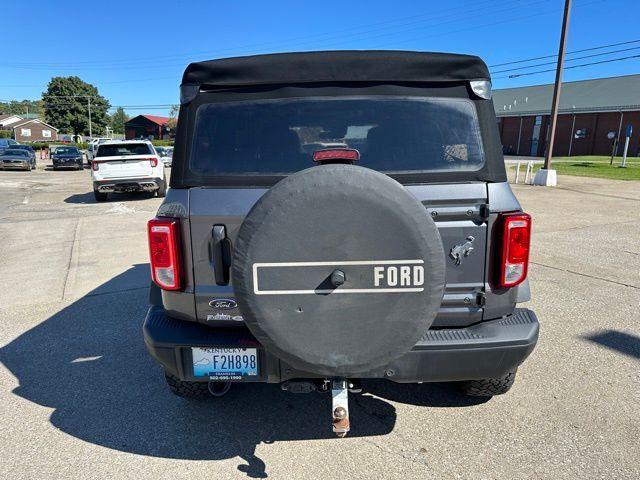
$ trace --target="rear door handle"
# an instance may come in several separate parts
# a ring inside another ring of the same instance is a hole
[[[226,234],[226,227],[223,225],[214,225],[212,231],[212,258],[214,266],[214,272],[216,284],[221,285],[228,285],[230,277],[231,253],[231,243]]]

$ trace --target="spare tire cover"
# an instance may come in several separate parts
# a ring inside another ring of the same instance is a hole
[[[330,377],[351,377],[386,365],[411,349],[431,325],[441,304],[445,279],[444,253],[438,229],[423,205],[400,184],[386,175],[369,169],[351,165],[323,165],[310,168],[283,179],[262,196],[249,212],[239,230],[234,247],[232,279],[238,305],[248,327],[265,348],[297,370]]]

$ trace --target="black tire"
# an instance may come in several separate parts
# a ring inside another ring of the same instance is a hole
[[[103,202],[107,200],[108,198],[108,193],[100,192],[94,190],[94,196],[96,201],[99,202]]]
[[[165,371],[165,380],[171,392],[176,395],[185,398],[200,398],[208,395],[208,384],[205,382],[197,382],[183,381],[171,374]]]
[[[490,397],[507,393],[511,388],[515,381],[517,371],[512,371],[502,377],[467,381],[462,383],[461,386],[463,393],[470,396],[481,397]]]
[[[164,198],[166,195],[167,189],[166,180],[162,180],[158,189],[156,192],[157,197],[162,198]]]
[[[59,170],[58,169],[58,167],[54,166],[51,168],[55,171]]]

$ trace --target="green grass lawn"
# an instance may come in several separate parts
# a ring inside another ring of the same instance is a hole
[[[640,180],[640,158],[637,157],[627,158],[626,164],[626,168],[618,168],[622,161],[621,157],[615,157],[612,165],[610,165],[610,157],[596,156],[579,156],[577,157],[558,157],[552,159],[552,168],[557,170],[558,175],[567,175],[593,177],[622,180]],[[534,172],[541,168],[541,165],[535,165]]]

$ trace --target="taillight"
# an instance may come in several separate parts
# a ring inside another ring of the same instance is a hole
[[[328,148],[330,149],[325,149],[314,151],[313,156],[313,160],[316,162],[321,162],[339,160],[344,160],[353,162],[359,160],[360,156],[359,151],[355,149],[347,148]]]
[[[151,158],[149,159],[152,167],[156,167],[158,164],[158,159],[156,158]]]
[[[92,161],[91,163],[91,167],[93,171],[98,171],[99,169],[99,163],[96,161]]]
[[[180,248],[180,225],[177,219],[157,217],[148,222],[148,234],[151,272],[153,281],[161,288],[165,290],[178,290],[182,289],[182,278]]]
[[[512,287],[518,285],[526,279],[528,269],[530,245],[531,219],[530,215],[523,213],[514,213],[510,214],[503,214],[499,217],[502,224],[502,247],[501,256],[499,262],[499,276],[498,283],[500,287]]]

